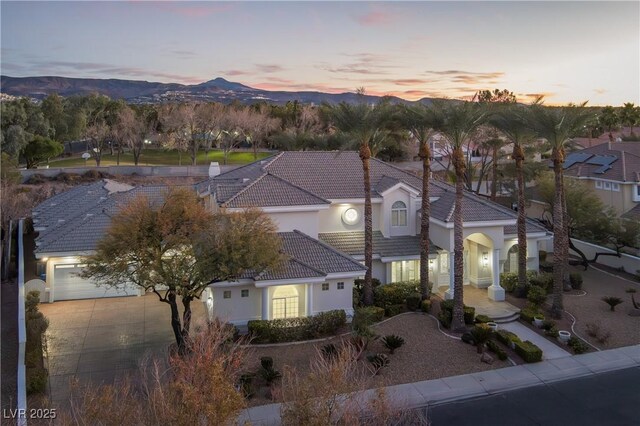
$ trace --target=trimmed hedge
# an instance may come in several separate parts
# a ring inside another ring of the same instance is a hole
[[[507,346],[511,346],[511,342],[516,343],[521,342],[521,340],[515,333],[505,330],[501,330],[496,331],[496,336],[497,340]]]
[[[416,311],[420,309],[421,305],[422,297],[420,293],[415,293],[406,298],[406,304],[408,309],[412,311]]]
[[[429,300],[423,300],[421,303],[421,310],[426,313],[429,313],[431,310],[431,301]]]
[[[395,305],[390,305],[385,309],[385,313],[387,317],[391,317],[399,314],[403,312],[404,308],[404,304],[393,304]]]
[[[531,285],[534,285],[542,288],[546,290],[548,294],[553,293],[553,274],[549,273],[540,273],[535,276],[531,281]]]
[[[499,359],[503,361],[507,359],[508,357],[506,351],[505,351],[501,348],[499,346],[495,341],[491,340],[489,340],[486,344],[489,350],[497,355]]]
[[[441,310],[438,318],[441,320],[442,325],[448,328],[452,322],[454,301],[452,300],[446,300],[441,302],[440,303],[440,308]],[[469,306],[463,305],[463,310],[464,320],[465,324],[469,325],[474,324],[475,320],[475,308]]]
[[[546,300],[547,295],[547,291],[543,288],[535,285],[531,285],[527,293],[527,299],[531,305],[538,307],[543,305]]]
[[[342,310],[335,310],[321,313],[314,316],[271,320],[253,320],[248,322],[248,331],[253,338],[255,343],[276,343],[305,340],[317,338],[333,334],[341,327],[346,324],[346,313]]]
[[[513,292],[518,284],[518,277],[517,273],[510,272],[506,273],[500,273],[500,284],[505,290],[505,291],[510,293]]]
[[[569,274],[571,286],[574,290],[580,290],[582,287],[583,280],[582,275],[578,272],[574,272]]]
[[[491,318],[486,315],[484,315],[480,314],[482,315],[477,315],[475,318],[475,322],[478,323],[486,323],[491,322]]]
[[[534,318],[536,315],[540,315],[540,311],[536,308],[534,307],[528,306],[524,308],[523,308],[520,313],[520,318],[529,323],[532,323]]]
[[[475,308],[473,307],[465,306],[464,309],[464,320],[465,324],[469,325],[474,324],[475,318]]]
[[[375,323],[382,321],[384,317],[385,313],[385,309],[375,306],[370,306],[356,309],[354,321],[362,321],[369,325]]]
[[[419,281],[408,281],[406,282],[397,282],[378,286],[374,288],[374,305],[385,309],[392,305],[400,305],[405,303],[406,299],[410,297],[416,293],[420,293],[419,286]]]
[[[542,360],[543,353],[541,349],[530,341],[526,341],[522,342],[515,342],[515,351],[525,362],[530,363],[538,362]]]

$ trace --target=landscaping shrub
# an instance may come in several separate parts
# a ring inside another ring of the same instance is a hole
[[[600,323],[593,323],[591,322],[586,324],[585,328],[588,335],[598,340],[601,344],[606,344],[611,334],[610,332],[605,330],[601,329]]]
[[[482,351],[486,342],[489,341],[493,334],[493,330],[489,326],[485,324],[476,324],[470,332],[473,339],[477,347],[478,353],[482,353]]]
[[[303,340],[317,338],[335,333],[338,329],[346,324],[346,313],[342,310],[336,310],[320,313],[314,316],[271,320],[253,320],[248,322],[248,331],[256,343],[276,343]]]
[[[540,314],[540,313],[537,308],[529,306],[527,306],[521,310],[520,314],[520,318],[524,320],[525,322],[532,323],[535,316]]]
[[[49,325],[49,320],[38,310],[39,298],[40,293],[37,291],[30,291],[25,298],[25,319],[26,333],[25,356],[27,394],[42,392],[45,390],[48,377],[48,371],[43,368],[43,337]]]
[[[438,314],[438,319],[443,327],[448,328],[450,327],[452,320],[452,311],[445,310],[441,310]]]
[[[520,338],[514,333],[506,330],[499,330],[496,332],[496,336],[497,340],[504,344],[506,346],[511,346],[511,342],[515,343],[520,342],[521,342]]]
[[[568,346],[572,348],[575,354],[581,354],[587,352],[589,349],[589,347],[585,342],[578,338],[574,336],[573,336],[571,337],[570,337],[568,342]]]
[[[546,331],[550,330],[556,326],[556,322],[552,320],[544,320],[542,325],[542,329]]]
[[[332,343],[330,344],[324,345],[321,349],[321,353],[324,358],[327,359],[331,359],[335,358],[338,354],[338,349],[336,345]]]
[[[390,305],[386,307],[385,313],[387,317],[391,317],[399,314],[403,312],[404,306],[404,304],[393,304],[395,305]]]
[[[431,309],[431,301],[429,300],[423,300],[421,303],[421,310],[426,313],[429,313]]]
[[[527,295],[527,299],[531,305],[537,308],[543,305],[546,300],[547,293],[544,288],[533,285],[529,287]]]
[[[392,354],[393,354],[395,350],[401,347],[405,344],[405,340],[401,337],[397,335],[388,335],[382,338],[382,342],[387,349],[389,349],[391,355]]]
[[[363,307],[357,309],[355,314],[354,321],[362,321],[369,325],[382,321],[384,317],[385,311],[383,308],[375,306],[371,306],[367,307]]]
[[[363,305],[363,299],[364,295],[363,288],[365,279],[355,279],[353,289],[353,296],[352,300],[354,309]],[[373,289],[381,285],[381,282],[376,278],[372,278],[372,285]]]
[[[418,292],[419,294],[419,281],[408,281],[406,282],[398,282],[377,286],[374,290],[374,305],[385,308],[385,309],[391,305],[397,305],[404,304],[407,298]]]
[[[473,307],[469,307],[465,306],[464,309],[464,323],[468,325],[473,324],[474,324],[475,316],[475,308]]]
[[[499,347],[497,343],[492,340],[490,340],[486,342],[486,343],[489,350],[497,355],[499,359],[505,361],[508,357],[506,351]]]
[[[260,358],[261,367],[266,370],[274,368],[273,367],[273,358],[268,356],[265,356]]]
[[[466,332],[462,334],[461,339],[464,343],[475,345],[475,342],[471,333],[470,332]]]
[[[559,331],[557,327],[555,326],[554,326],[547,330],[545,330],[545,335],[555,338],[557,338],[559,335]]]
[[[569,274],[571,286],[574,290],[580,290],[582,287],[583,279],[582,275],[578,272],[574,272]]]
[[[518,284],[518,277],[517,273],[513,272],[500,273],[500,284],[505,290],[505,291],[510,293],[513,292]]]
[[[541,349],[531,342],[529,341],[519,342],[515,342],[515,351],[525,362],[530,363],[538,362],[542,360],[543,353]]]
[[[475,322],[478,323],[486,323],[491,322],[491,318],[486,315],[477,315],[475,318]]]
[[[47,181],[48,179],[42,174],[36,173],[32,175],[25,181],[25,184],[30,185],[39,185]]]
[[[406,298],[406,304],[408,309],[412,311],[416,311],[420,309],[421,305],[422,298],[420,293],[413,293],[413,294]]]
[[[551,273],[553,272],[553,263],[551,262],[544,261],[540,261],[539,266],[540,270],[544,272]]]
[[[537,274],[531,278],[530,283],[532,285],[540,287],[546,290],[548,294],[553,292],[553,275],[549,273],[541,273]]]
[[[367,359],[371,365],[372,369],[373,369],[374,375],[377,375],[381,369],[388,366],[390,362],[389,358],[386,354],[378,353],[379,354],[369,355]]]

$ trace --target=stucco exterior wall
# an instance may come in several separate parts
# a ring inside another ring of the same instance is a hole
[[[313,297],[313,310],[312,314],[315,314],[326,311],[341,309],[345,310],[348,315],[353,314],[353,304],[352,300],[354,279],[351,278],[347,279],[341,279],[329,280],[325,281],[329,284],[329,290],[322,290],[322,283],[316,283],[312,285]],[[340,290],[337,289],[337,282],[344,282],[344,289]]]
[[[262,311],[261,302],[262,298],[261,294],[262,290],[251,285],[227,287],[218,287],[210,288],[213,299],[212,310],[213,315],[223,321],[235,324],[245,324],[250,320],[261,319]],[[223,299],[224,291],[231,291],[231,299]],[[249,290],[249,297],[241,297],[241,290]]]
[[[416,233],[416,216],[417,212],[416,207],[416,198],[411,194],[402,188],[398,188],[384,195],[381,208],[384,219],[383,226],[381,230],[384,236],[415,235]],[[407,208],[407,226],[392,226],[391,216],[393,204],[398,201],[403,202]]]
[[[318,235],[319,211],[312,211],[310,212],[297,212],[275,213],[268,213],[268,215],[276,224],[279,232],[289,232],[294,230],[298,230],[316,239]]]
[[[364,204],[334,203],[326,210],[322,210],[318,212],[319,224],[318,228],[320,232],[339,232],[360,231],[364,231]],[[372,218],[373,230],[380,230],[383,219],[381,215],[381,203],[374,203],[372,206]],[[343,222],[342,215],[348,208],[353,208],[357,210],[359,215],[359,221],[353,225],[348,225]]]

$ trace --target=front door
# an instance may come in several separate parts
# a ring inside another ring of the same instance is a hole
[[[298,296],[290,297],[274,298],[272,301],[273,315],[273,319],[294,318],[299,316]]]

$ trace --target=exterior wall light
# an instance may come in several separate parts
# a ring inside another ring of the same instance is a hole
[[[342,220],[345,224],[350,225],[354,225],[358,223],[360,219],[360,216],[358,212],[355,208],[348,208],[343,212],[342,216]]]
[[[483,252],[482,255],[482,264],[484,268],[487,268],[488,266],[488,252]]]
[[[432,272],[433,272],[434,268],[434,263],[436,262],[432,259],[430,259],[429,262],[429,271]]]

